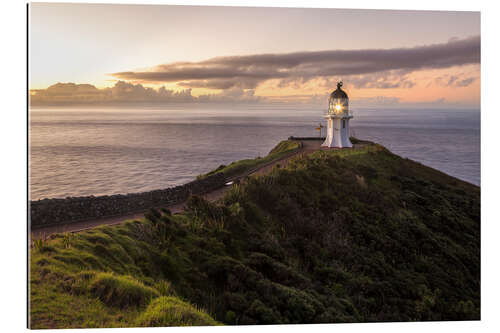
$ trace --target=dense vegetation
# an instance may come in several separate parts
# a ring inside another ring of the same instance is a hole
[[[129,221],[121,225],[102,227],[76,234],[56,235],[50,241],[35,241],[31,256],[31,327],[87,327],[309,323],[480,319],[480,189],[410,160],[399,157],[374,144],[353,150],[319,151],[307,156],[298,157],[285,168],[275,168],[269,175],[249,178],[232,189],[218,205],[196,197],[191,198],[185,213],[172,215],[167,211],[151,211],[143,221]]]

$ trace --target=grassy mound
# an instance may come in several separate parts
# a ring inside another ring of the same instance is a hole
[[[480,318],[480,188],[396,155],[378,145],[366,144],[362,148],[316,152],[307,156],[299,156],[282,168],[276,169],[266,176],[252,177],[233,187],[218,204],[210,203],[199,197],[191,197],[184,214],[147,214],[148,218],[112,226],[105,226],[72,235],[56,235],[47,241],[37,243],[31,252],[30,301],[31,326],[37,328],[60,327],[118,327],[140,325],[154,325],[263,324],[439,320],[476,320]],[[66,310],[75,307],[82,308],[78,312]]]
[[[148,307],[145,312],[141,314],[137,321],[138,326],[153,327],[176,326],[190,326],[194,325],[199,326],[217,325],[216,321],[212,319],[209,315],[202,310],[195,308],[194,306],[175,297],[167,297],[163,296],[154,300]]]
[[[244,173],[253,169],[261,165],[272,161],[276,159],[284,157],[292,152],[297,151],[300,147],[300,143],[296,141],[288,140],[280,142],[275,148],[273,148],[267,156],[263,158],[259,157],[254,159],[246,159],[238,161],[232,163],[227,166],[223,165],[220,166],[215,170],[199,177],[201,178],[217,173],[222,172],[228,177],[230,177]]]
[[[121,308],[125,308],[133,306],[142,306],[146,304],[154,297],[159,296],[159,292],[152,288],[144,285],[144,284],[129,276],[117,276],[111,273],[98,273],[90,286],[90,291],[100,299],[104,304],[111,306],[116,306]]]
[[[288,152],[293,151],[299,148],[301,144],[297,141],[289,140],[284,140],[286,141],[282,141],[268,153],[271,155]]]

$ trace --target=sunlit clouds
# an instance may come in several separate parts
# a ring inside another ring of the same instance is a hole
[[[480,107],[480,59],[479,12],[387,11],[319,9],[109,5],[71,4],[39,4],[32,5],[32,43],[30,104],[35,105],[138,103],[292,103],[322,105],[338,80],[343,80],[354,105],[457,105],[467,107]]]
[[[31,105],[57,105],[80,104],[100,104],[127,103],[178,103],[201,102],[216,102],[220,103],[235,102],[254,103],[265,99],[254,95],[253,91],[247,91],[237,88],[229,89],[217,94],[206,94],[197,96],[193,96],[190,89],[186,89],[178,91],[166,89],[164,86],[156,89],[138,84],[134,84],[122,81],[118,81],[113,87],[99,89],[92,85],[86,84],[64,83],[58,83],[49,87],[46,89],[32,90],[30,95]]]

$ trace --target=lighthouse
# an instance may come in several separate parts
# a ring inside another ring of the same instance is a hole
[[[349,109],[348,96],[341,88],[343,84],[342,82],[337,82],[337,89],[331,93],[329,98],[328,109],[324,117],[327,121],[327,135],[322,147],[326,147],[333,148],[333,147],[340,148],[352,147],[349,137],[350,138],[349,121],[353,116]]]

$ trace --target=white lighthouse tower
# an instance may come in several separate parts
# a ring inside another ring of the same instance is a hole
[[[324,147],[328,147],[330,148],[335,147],[339,148],[352,147],[350,140],[349,120],[354,117],[350,111],[349,112],[348,96],[341,88],[343,84],[342,82],[337,82],[337,89],[330,94],[329,101],[328,110],[324,117],[327,121],[327,132],[326,139],[322,145]]]

